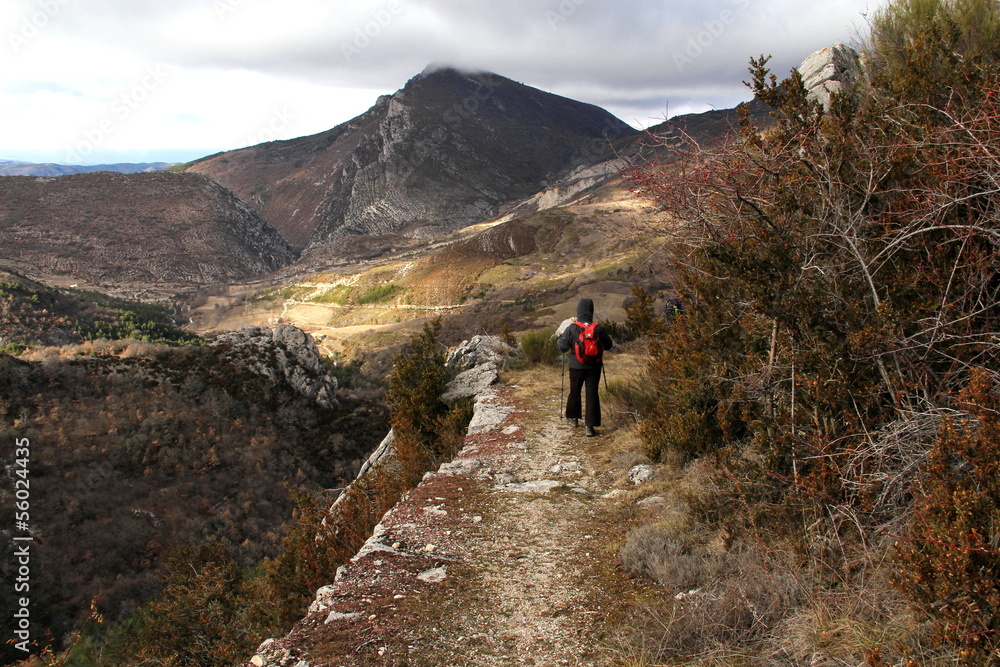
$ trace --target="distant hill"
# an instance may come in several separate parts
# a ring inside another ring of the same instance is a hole
[[[122,163],[99,165],[70,165],[50,163],[37,163],[0,159],[0,176],[13,175],[36,176],[57,176],[81,173],[89,173],[103,171],[122,173],[137,173],[161,170],[174,165],[175,163],[160,162],[150,163]]]
[[[16,353],[35,345],[55,346],[81,343],[86,340],[127,338],[162,343],[190,343],[197,337],[178,328],[179,317],[176,309],[170,306],[122,300],[95,292],[76,289],[62,290],[51,288],[21,276],[0,270],[0,352]]]
[[[49,178],[16,176],[0,177],[0,265],[28,275],[66,276],[88,282],[147,283],[178,285],[227,283],[258,277],[294,260],[295,255],[276,231],[229,191],[203,176],[160,172],[137,174],[102,172]]]
[[[326,132],[293,140],[273,142],[203,158],[187,167],[188,172],[202,173],[234,191],[278,229],[290,244],[312,250],[325,246],[335,254],[356,246],[358,238],[398,233],[426,237],[490,219],[514,203],[531,196],[579,165],[611,158],[610,142],[637,132],[601,108],[541,91],[491,73],[464,73],[452,68],[421,72],[393,95],[382,96],[369,111]]]

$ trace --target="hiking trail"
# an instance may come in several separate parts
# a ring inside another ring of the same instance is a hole
[[[331,665],[451,666],[550,665],[602,666],[620,664],[625,629],[638,597],[649,594],[648,584],[626,573],[617,558],[634,506],[627,473],[611,465],[604,428],[598,438],[586,438],[583,427],[573,428],[559,414],[558,376],[550,370],[520,373],[527,385],[496,385],[478,399],[493,417],[483,431],[468,435],[460,455],[426,478],[385,515],[371,538],[331,584],[319,591],[309,613],[284,639],[265,641],[252,661],[254,665],[318,666]]]

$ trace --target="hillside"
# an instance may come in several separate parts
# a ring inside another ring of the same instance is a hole
[[[136,292],[142,289],[176,290],[184,286],[236,282],[266,274],[292,261],[295,257],[279,234],[230,192],[199,175],[158,172],[128,175],[107,172],[50,178],[0,177],[0,265],[27,275],[94,284],[108,283],[119,289]]]
[[[452,345],[476,332],[519,331],[552,326],[575,312],[576,299],[585,294],[596,297],[603,316],[623,320],[622,306],[635,282],[657,288],[665,288],[658,258],[662,244],[654,228],[667,220],[651,201],[640,198],[619,184],[606,186],[572,204],[519,216],[503,222],[474,225],[418,249],[391,250],[359,267],[348,267],[272,280],[231,287],[225,295],[211,296],[189,313],[194,330],[210,334],[243,326],[292,322],[313,334],[328,353],[348,355],[401,342],[424,321],[437,315],[446,316],[444,341]]]
[[[317,135],[261,145],[215,155],[193,163],[186,170],[204,174],[231,189],[258,210],[294,246],[307,246],[307,254],[320,246],[341,257],[364,251],[363,237],[396,234],[427,237],[495,217],[507,205],[530,196],[573,167],[610,157],[610,140],[633,134],[634,130],[600,108],[543,92],[491,73],[463,73],[453,69],[425,70],[394,94],[381,97],[370,110],[351,121]]]
[[[388,429],[383,406],[354,394],[332,397],[337,385],[320,361],[312,341],[291,326],[277,329],[230,334],[209,344],[170,347],[132,340],[35,349],[19,358],[0,353],[0,437],[30,442],[30,454],[21,459],[30,474],[31,574],[32,636],[43,643],[48,632],[59,642],[84,622],[93,604],[111,626],[132,618],[137,607],[157,596],[164,561],[181,546],[212,547],[244,568],[258,567],[264,557],[275,557],[294,518],[299,494],[321,493],[344,485]],[[2,605],[13,610],[16,570],[4,565],[0,570]],[[14,491],[6,486],[0,495],[4,509],[13,512]],[[24,657],[7,644],[1,653],[5,665]]]
[[[99,293],[76,289],[61,290],[45,286],[22,276],[0,271],[0,351],[16,353],[33,346],[58,346],[76,344],[100,338],[112,339],[128,337],[146,342],[167,343],[186,343],[199,339],[195,335],[180,328],[179,312],[174,304],[149,303],[120,299]]]

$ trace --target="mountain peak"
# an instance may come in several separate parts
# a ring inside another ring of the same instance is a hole
[[[419,79],[436,76],[447,77],[455,76],[470,77],[480,75],[484,75],[499,76],[485,70],[466,69],[443,63],[429,63],[422,71],[411,80]]]
[[[391,96],[383,96],[367,113],[319,135],[227,152],[195,163],[189,169],[204,173],[243,196],[294,245],[307,247],[310,254],[322,245],[325,253],[347,258],[344,244],[333,239],[394,235],[427,237],[494,218],[502,209],[531,196],[582,162],[600,162],[611,157],[609,140],[633,134],[635,130],[599,107],[549,93],[489,72],[465,70],[450,65],[430,64]]]

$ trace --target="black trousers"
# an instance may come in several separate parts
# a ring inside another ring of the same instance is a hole
[[[585,425],[595,427],[601,426],[601,411],[598,391],[601,374],[601,368],[591,369],[577,369],[569,368],[569,374],[570,382],[565,415],[566,419],[585,418]],[[581,401],[581,393],[585,388],[585,413]]]

